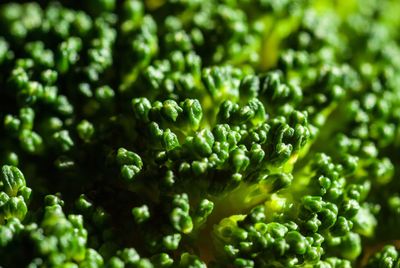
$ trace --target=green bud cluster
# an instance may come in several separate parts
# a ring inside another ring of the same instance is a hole
[[[0,267],[124,268],[317,267],[322,268],[399,267],[398,246],[400,217],[399,151],[400,147],[400,35],[399,2],[394,0],[275,0],[156,0],[20,1],[6,0],[0,6]]]

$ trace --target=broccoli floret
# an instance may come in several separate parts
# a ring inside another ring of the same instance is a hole
[[[400,4],[394,0],[350,0],[346,1],[304,0],[170,0],[8,1],[0,3],[0,267],[98,267],[121,268],[192,267],[318,267],[322,268],[373,267],[397,267],[399,263],[400,185],[398,181],[400,161],[400,44]]]

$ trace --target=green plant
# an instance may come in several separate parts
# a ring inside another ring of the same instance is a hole
[[[400,161],[400,16],[400,4],[394,0],[270,0],[107,0],[65,1],[43,1],[23,3],[3,1],[0,6],[0,179],[0,267],[139,267],[143,268],[160,267],[399,267],[397,241],[400,237],[400,185],[398,181]]]

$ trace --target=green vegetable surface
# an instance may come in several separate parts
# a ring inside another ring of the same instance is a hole
[[[13,1],[0,2],[0,267],[59,268],[204,268],[298,267],[337,268],[359,267],[400,268],[400,1],[394,0],[152,0]]]

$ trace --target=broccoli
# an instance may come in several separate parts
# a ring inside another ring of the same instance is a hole
[[[400,267],[400,182],[400,105],[400,3],[395,0],[206,0],[165,0],[7,1],[0,3],[0,267],[117,268],[131,267],[142,268],[303,267],[336,268],[359,267]]]

